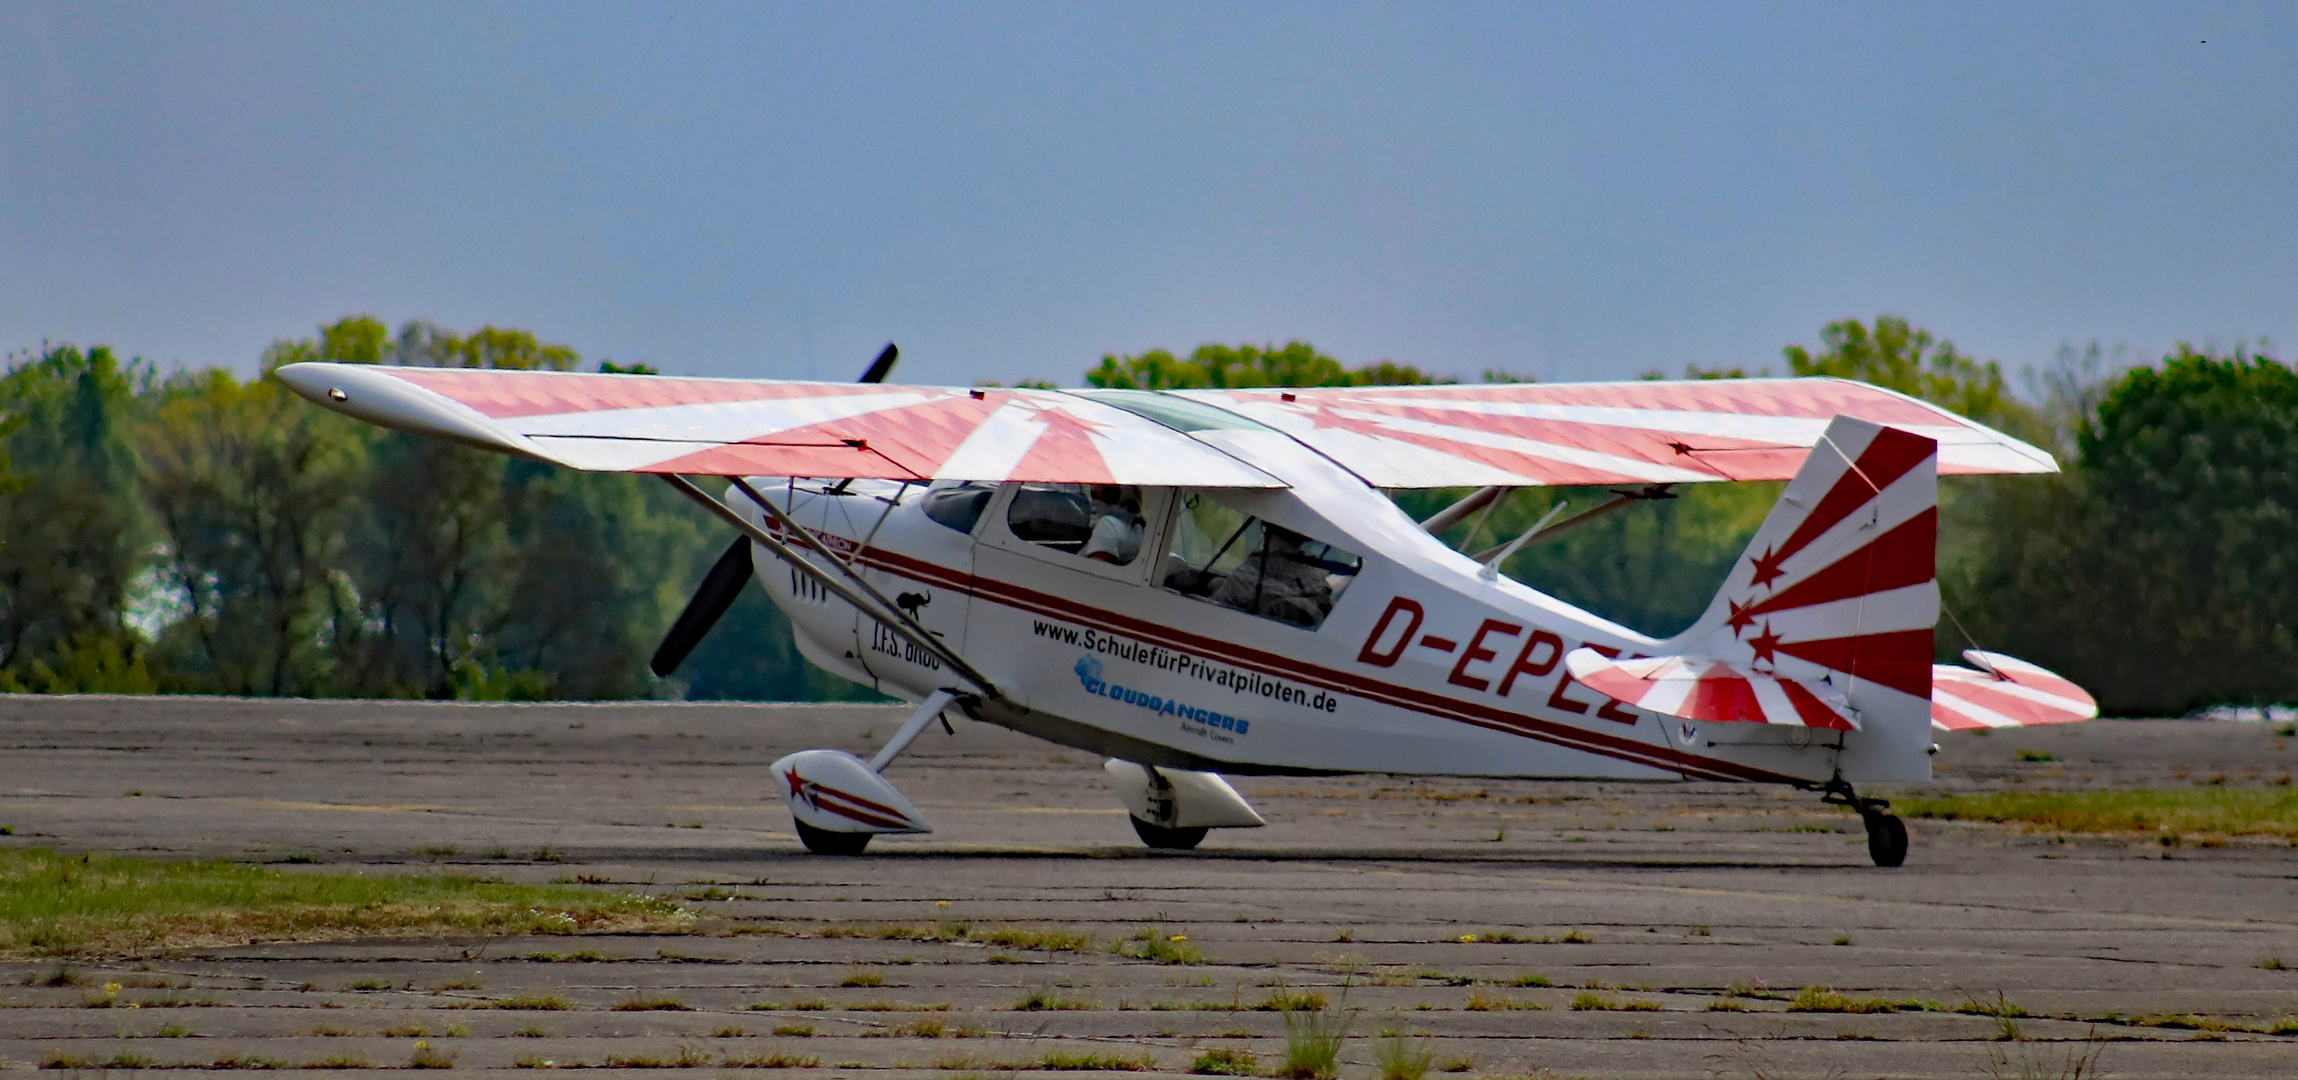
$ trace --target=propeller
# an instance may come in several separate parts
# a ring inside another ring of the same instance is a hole
[[[658,677],[667,676],[677,668],[738,597],[752,577],[753,567],[749,538],[738,536],[709,572],[652,657],[650,668]]]
[[[873,384],[882,383],[894,366],[899,357],[899,350],[895,343],[889,342],[873,361],[857,381],[864,384]]]
[[[753,560],[748,537],[738,537],[713,566],[652,657],[649,667],[657,677],[667,677],[682,663],[739,596],[753,575]],[[882,383],[900,356],[896,344],[889,342],[857,381],[866,384]]]

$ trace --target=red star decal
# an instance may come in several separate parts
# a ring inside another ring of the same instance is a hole
[[[799,796],[806,783],[794,770],[787,773],[785,778],[789,788],[789,796]]]
[[[1753,624],[1754,616],[1747,612],[1756,605],[1752,599],[1745,605],[1727,600],[1731,612],[1727,624],[1738,634]]]
[[[1754,569],[1753,585],[1757,587],[1766,586],[1783,575],[1780,564],[1784,561],[1784,557],[1775,555],[1773,548],[1767,547],[1765,554],[1751,558]]]
[[[1772,631],[1766,619],[1761,633],[1748,640],[1758,661],[1776,663],[1775,652],[1782,639]]]

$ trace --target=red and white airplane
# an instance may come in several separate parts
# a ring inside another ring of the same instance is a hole
[[[2074,722],[2097,714],[2089,694],[2034,664],[1973,650],[1969,667],[1933,665],[1938,475],[2055,472],[2050,454],[1932,405],[1858,382],[1818,379],[1177,391],[976,389],[882,385],[892,347],[858,384],[303,363],[278,370],[283,382],[317,404],[373,423],[579,469],[661,474],[741,532],[654,658],[668,674],[753,575],[788,616],[810,662],[919,707],[875,758],[804,749],[773,764],[805,845],[814,852],[858,854],[873,834],[929,832],[925,818],[881,773],[914,737],[950,711],[1101,755],[1140,837],[1153,848],[1193,848],[1210,829],[1264,824],[1221,774],[1387,774],[1759,782],[1811,789],[1862,814],[1875,863],[1899,866],[1908,847],[1904,825],[1854,784],[1928,780],[1934,730]],[[1496,567],[1522,545],[1680,484],[1757,480],[1791,481],[1703,616],[1674,638],[1650,638],[1497,574]],[[1435,535],[1522,487],[1615,485],[1616,499],[1483,552],[1454,551]],[[1425,522],[1412,520],[1383,490],[1473,487],[1477,492]],[[728,480],[722,499],[695,486],[694,476]]]

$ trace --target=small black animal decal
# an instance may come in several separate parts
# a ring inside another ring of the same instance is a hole
[[[920,609],[930,604],[931,598],[928,593],[904,592],[897,595],[896,602],[898,607],[913,620],[918,618]]]

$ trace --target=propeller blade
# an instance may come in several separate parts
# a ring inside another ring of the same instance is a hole
[[[738,537],[711,569],[690,601],[671,628],[650,660],[650,670],[660,678],[673,673],[734,602],[753,575],[753,561],[747,537]],[[897,345],[889,341],[857,381],[864,384],[882,383],[900,357]]]
[[[666,677],[678,667],[738,597],[752,577],[753,565],[749,538],[738,537],[711,569],[652,657],[650,668],[657,677]]]
[[[857,381],[864,384],[882,383],[891,371],[899,356],[899,349],[890,341]]]

